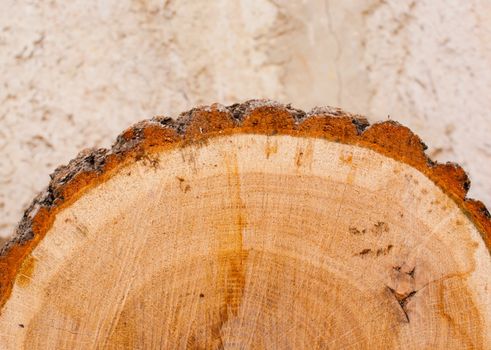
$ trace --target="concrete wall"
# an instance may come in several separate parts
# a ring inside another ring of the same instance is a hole
[[[457,161],[467,169],[473,182],[471,195],[491,204],[491,1],[453,1],[435,0],[401,1],[350,0],[336,1],[237,0],[167,1],[92,0],[54,1],[0,0],[0,236],[9,235],[31,198],[48,183],[50,172],[76,155],[81,148],[109,146],[119,132],[132,123],[157,114],[173,116],[195,105],[217,102],[227,104],[251,98],[272,98],[305,109],[320,105],[332,105],[369,116],[372,122],[390,117],[410,127],[422,137],[430,147],[429,152],[434,159]]]

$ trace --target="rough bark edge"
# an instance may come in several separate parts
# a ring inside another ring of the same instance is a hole
[[[67,165],[58,167],[51,176],[51,181],[47,188],[35,198],[24,214],[11,240],[6,243],[0,251],[0,311],[10,295],[16,276],[24,261],[51,227],[58,212],[75,201],[87,190],[107,180],[119,169],[135,161],[152,163],[151,155],[159,150],[186,146],[190,143],[203,142],[213,137],[238,133],[251,133],[267,135],[281,134],[286,135],[320,138],[335,142],[364,147],[414,167],[424,174],[452,198],[477,227],[489,251],[491,251],[491,216],[483,203],[466,197],[470,184],[467,174],[459,165],[452,163],[440,164],[433,161],[425,154],[426,144],[406,127],[394,121],[379,122],[371,126],[364,117],[344,112],[340,109],[328,107],[316,108],[307,113],[269,100],[253,100],[240,104],[235,104],[227,107],[217,104],[196,108],[181,114],[177,120],[164,117],[157,117],[137,123],[123,132],[110,149],[91,149],[83,151]]]

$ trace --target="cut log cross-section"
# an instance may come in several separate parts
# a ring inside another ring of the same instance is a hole
[[[308,113],[268,101],[251,101],[241,105],[200,107],[183,114],[177,121],[159,117],[139,123],[125,131],[110,150],[84,151],[68,165],[57,169],[47,190],[36,198],[19,225],[15,236],[3,249],[0,259],[0,349],[127,349],[177,348],[234,349],[398,348],[491,349],[491,227],[489,213],[480,202],[465,198],[470,184],[464,171],[455,164],[436,164],[425,156],[423,143],[405,127],[390,121],[369,126],[365,119],[332,108],[316,109]]]

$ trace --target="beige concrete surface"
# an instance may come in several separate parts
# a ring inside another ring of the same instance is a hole
[[[465,167],[473,182],[470,195],[491,204],[491,0],[451,1],[438,0],[398,1],[352,0],[348,1],[214,0],[206,1],[146,0],[56,1],[0,0],[0,237],[9,235],[33,196],[45,186],[53,169],[71,159],[83,148],[109,146],[119,132],[132,123],[156,115],[174,116],[195,105],[217,102],[228,104],[252,98],[272,98],[305,109],[325,105],[339,106],[349,111],[368,115],[372,122],[390,117],[412,128],[430,147],[429,152],[434,159],[456,161]]]

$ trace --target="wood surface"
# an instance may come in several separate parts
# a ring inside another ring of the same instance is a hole
[[[241,105],[200,107],[182,114],[177,121],[161,117],[139,123],[123,132],[110,150],[86,150],[66,166],[57,168],[47,189],[36,198],[18,226],[15,238],[5,245],[0,254],[0,349],[151,349],[155,348],[256,349],[286,348],[481,349],[491,348],[491,222],[489,213],[480,202],[465,197],[471,183],[459,165],[433,163],[424,153],[425,145],[408,129],[392,121],[369,126],[364,118],[331,108],[319,108],[308,114],[270,101],[250,101]]]

